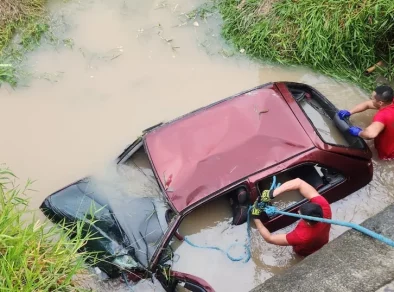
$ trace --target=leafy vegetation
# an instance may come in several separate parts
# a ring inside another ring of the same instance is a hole
[[[224,37],[232,42],[238,49],[242,49],[251,56],[284,64],[305,65],[337,79],[350,81],[367,90],[371,90],[376,84],[376,76],[382,75],[392,82],[394,75],[394,0],[329,0],[325,1],[305,0],[220,0],[218,6],[224,19],[223,32]],[[365,70],[383,60],[384,66],[379,66],[370,74],[366,75]]]
[[[16,86],[17,81],[14,67],[10,64],[0,64],[0,85],[2,81],[3,82],[6,82],[10,84],[12,86]]]
[[[73,283],[74,276],[85,271],[84,261],[92,255],[80,251],[89,238],[84,233],[82,224],[77,224],[72,228],[64,226],[62,228],[30,219],[32,215],[26,216],[29,212],[24,194],[28,191],[31,184],[30,180],[22,189],[14,183],[15,176],[8,170],[0,168],[0,252],[1,256],[0,267],[0,287],[6,291],[73,291],[78,290]]]
[[[5,81],[15,87],[17,80],[17,75],[16,64],[20,62],[21,58],[25,52],[32,49],[37,46],[41,38],[49,29],[45,15],[45,11],[44,6],[47,0],[1,0],[0,3],[0,84]]]

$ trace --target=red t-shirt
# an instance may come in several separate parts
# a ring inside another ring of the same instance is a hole
[[[301,220],[293,231],[287,234],[286,238],[289,244],[293,246],[294,252],[302,256],[306,256],[311,254],[318,250],[323,246],[329,241],[329,233],[331,225],[326,223],[319,222],[314,225],[309,225],[303,220]],[[332,215],[330,206],[326,199],[322,196],[318,196],[311,199],[310,202],[315,203],[321,206],[323,213],[323,218],[330,219]]]
[[[373,119],[374,122],[379,122],[383,123],[385,127],[381,133],[374,139],[375,147],[377,150],[380,159],[390,159],[394,158],[394,104],[386,107],[382,109],[377,112]]]

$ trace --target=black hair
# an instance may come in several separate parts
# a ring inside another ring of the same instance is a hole
[[[376,87],[375,91],[376,93],[376,99],[385,103],[389,103],[393,102],[394,94],[393,89],[389,86],[385,85],[381,85],[381,86]]]
[[[320,205],[319,205],[315,203],[307,203],[303,205],[299,208],[301,215],[323,218],[323,211]],[[313,225],[319,222],[318,221],[314,221],[305,219],[303,219],[312,225]]]

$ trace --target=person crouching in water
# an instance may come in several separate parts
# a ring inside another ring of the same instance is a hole
[[[268,218],[264,211],[257,208],[257,199],[251,211],[251,215],[259,232],[265,240],[269,243],[281,246],[292,246],[295,253],[302,256],[307,256],[315,252],[325,245],[329,240],[329,235],[331,224],[308,220],[301,219],[293,231],[286,234],[271,234],[261,221],[262,217]],[[331,219],[332,214],[330,206],[326,199],[317,192],[313,187],[303,180],[297,178],[286,182],[282,185],[274,190],[266,190],[262,192],[261,201],[267,203],[277,196],[288,191],[297,190],[310,202],[303,204],[298,211],[302,215]]]
[[[349,132],[351,135],[365,139],[374,139],[375,147],[381,160],[385,160],[394,159],[394,104],[393,102],[394,94],[393,90],[390,86],[382,85],[375,88],[375,89],[372,93],[371,100],[359,104],[349,111],[345,110],[338,111],[338,115],[342,120],[348,118],[352,115],[365,111],[369,109],[377,110],[372,122],[365,130],[355,126],[349,128]]]

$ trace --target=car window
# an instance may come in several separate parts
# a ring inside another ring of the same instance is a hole
[[[144,197],[161,197],[162,195],[158,182],[153,171],[148,157],[143,147],[140,147],[133,155],[124,162],[117,165],[116,174],[111,174],[106,176],[105,180],[113,185],[116,183],[117,187],[125,190],[131,193],[135,196]]]
[[[311,90],[308,86],[290,83],[287,86],[293,97],[296,101],[309,120],[319,136],[325,143],[338,146],[362,149],[365,149],[367,146],[361,138],[352,136],[348,133],[344,133],[339,130],[335,124],[334,119],[337,110],[332,103],[319,93],[314,90]]]
[[[345,180],[345,177],[338,171],[328,167],[315,163],[306,163],[301,165],[297,166],[275,175],[276,177],[276,182],[282,184],[292,179],[299,178],[305,181],[314,187],[319,193],[330,189],[341,182]],[[285,210],[306,199],[297,191],[289,191],[276,197],[272,200],[272,204],[279,209]],[[266,189],[270,189],[273,180],[273,176],[269,176],[257,182],[257,187],[260,193]]]
[[[319,133],[321,137],[326,143],[331,144],[339,145],[349,147],[350,145],[338,128],[337,128],[332,119],[328,116],[317,102],[313,100],[303,99],[305,100],[300,101],[299,104],[313,124],[316,129]]]

